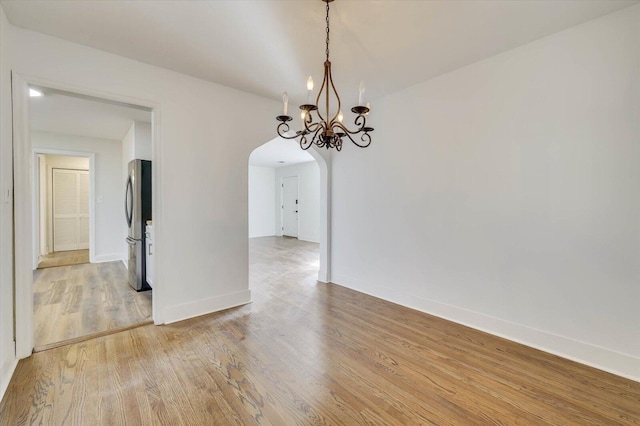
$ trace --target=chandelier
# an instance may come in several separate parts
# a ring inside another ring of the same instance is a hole
[[[370,110],[369,104],[363,106],[364,81],[360,84],[358,105],[350,109],[356,116],[354,123],[357,129],[353,130],[348,129],[343,123],[344,116],[341,110],[341,100],[335,87],[331,73],[331,63],[329,59],[329,3],[335,0],[321,0],[326,3],[326,60],[324,64],[324,75],[321,87],[314,104],[311,103],[313,86],[313,80],[310,76],[307,82],[308,99],[307,103],[300,106],[303,129],[298,131],[293,135],[289,135],[290,128],[288,122],[292,121],[292,117],[288,115],[288,95],[285,91],[283,95],[284,113],[275,118],[281,123],[277,126],[277,132],[280,137],[287,139],[298,139],[301,149],[306,150],[315,145],[321,148],[325,147],[329,149],[334,148],[339,152],[342,148],[343,138],[346,137],[358,147],[365,148],[371,144],[371,138],[370,133],[375,129],[366,126],[366,118]],[[337,101],[337,109],[333,115],[330,114],[330,91]],[[324,114],[319,108],[320,99],[324,97]],[[313,116],[314,110],[317,115],[317,121]]]

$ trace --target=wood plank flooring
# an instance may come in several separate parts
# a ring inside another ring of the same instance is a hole
[[[147,326],[33,355],[20,362],[0,407],[0,425],[42,424],[51,425],[311,425],[373,425],[568,424],[579,425],[640,424],[640,384],[332,284],[316,283],[318,245],[270,237],[250,240],[252,304],[166,326]]]
[[[36,348],[69,339],[133,325],[149,321],[152,315],[151,298],[151,291],[137,293],[128,284],[127,271],[121,261],[104,263],[75,265],[41,269],[34,271],[34,343]]]
[[[71,251],[54,252],[43,256],[39,256],[39,259],[37,268],[40,269],[52,267],[72,265],[88,263],[90,262],[89,250],[75,250]]]

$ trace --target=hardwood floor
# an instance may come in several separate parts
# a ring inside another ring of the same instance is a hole
[[[36,348],[69,339],[133,325],[149,321],[152,315],[151,300],[151,291],[137,293],[128,285],[126,268],[120,261],[104,263],[75,265],[41,269],[34,271],[34,343]]]
[[[573,424],[577,425],[640,424],[640,384],[437,318],[331,284],[316,283],[318,250],[315,244],[270,237],[250,240],[252,304],[166,326],[147,326],[33,355],[19,364],[0,408],[0,424],[155,425],[248,425],[252,424],[395,425],[427,424],[456,425],[483,424]]]
[[[90,259],[89,250],[75,250],[71,251],[54,252],[43,256],[39,256],[38,264],[37,268],[40,269],[52,267],[72,265],[89,263]]]

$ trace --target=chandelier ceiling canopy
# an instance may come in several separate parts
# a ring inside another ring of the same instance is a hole
[[[341,109],[341,100],[333,81],[329,56],[330,29],[329,20],[329,5],[333,0],[322,0],[326,5],[326,59],[324,63],[324,74],[322,84],[315,100],[315,104],[311,104],[314,83],[311,75],[307,81],[307,90],[308,96],[307,103],[300,106],[301,114],[302,130],[296,131],[295,136],[289,133],[290,127],[288,123],[294,119],[288,115],[288,95],[286,91],[283,95],[283,114],[275,117],[280,123],[277,127],[277,132],[280,137],[287,139],[297,139],[302,149],[307,150],[313,145],[329,149],[334,148],[339,152],[342,148],[343,138],[348,137],[357,147],[366,148],[372,143],[370,134],[374,129],[366,125],[366,117],[371,109],[369,104],[363,105],[363,97],[365,90],[364,82],[360,82],[358,105],[350,109],[356,116],[354,122],[356,128],[352,131],[343,123],[344,115]],[[332,100],[335,108],[331,110]],[[321,102],[324,102],[321,109]]]

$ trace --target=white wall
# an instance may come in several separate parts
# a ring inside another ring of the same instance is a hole
[[[332,281],[362,291],[640,380],[640,19],[640,6],[634,6],[441,76],[374,102],[370,120],[375,129],[372,146],[364,151],[349,145],[333,159]]]
[[[271,236],[276,235],[276,196],[275,169],[267,167],[249,166],[249,184],[248,197],[249,219],[249,238]]]
[[[170,322],[244,303],[250,300],[248,285],[248,157],[253,149],[271,139],[275,131],[275,118],[281,105],[277,102],[101,51],[16,27],[11,27],[14,46],[14,70],[20,75],[47,81],[61,88],[80,88],[89,94],[103,94],[133,103],[157,104],[154,132],[154,219],[156,251],[156,266],[154,298],[154,319],[158,322]],[[253,124],[246,126],[246,112],[249,105],[252,112]]]
[[[122,150],[123,162],[125,166],[124,171],[125,178],[128,175],[126,167],[129,161],[137,159],[152,161],[152,137],[151,124],[147,122],[136,121],[132,123],[122,142]]]
[[[53,188],[52,169],[55,168],[85,170],[89,170],[89,158],[81,157],[75,157],[59,155],[45,155],[45,187],[43,188],[46,195],[46,238],[45,247],[48,253],[53,252],[53,222],[52,213],[53,209],[52,200]]]
[[[127,235],[123,228],[124,216],[123,209],[124,187],[121,181],[122,171],[122,149],[120,141],[61,134],[41,131],[32,130],[31,135],[33,149],[42,148],[55,149],[80,152],[95,153],[95,180],[96,184],[95,193],[95,252],[93,257],[96,262],[119,260],[124,257],[124,249],[123,242]],[[49,236],[49,250],[51,247],[51,236]],[[85,165],[89,159],[83,159]],[[49,171],[51,164],[47,164]],[[97,202],[100,197],[102,202]]]
[[[13,202],[11,192],[7,197],[7,192],[13,187],[12,180],[12,123],[11,100],[11,75],[12,45],[10,25],[0,4],[0,399],[4,393],[17,362],[13,342],[13,216]]]
[[[275,190],[276,201],[275,205],[276,209],[276,235],[283,236],[282,227],[282,213],[281,209],[282,203],[282,178],[287,177],[298,176],[298,239],[313,242],[319,242],[320,231],[320,176],[318,164],[315,160],[308,162],[286,167],[277,168],[275,173],[276,191]]]
[[[126,182],[126,178],[128,174],[127,163],[135,158],[135,122],[132,122],[130,128],[125,136],[122,141],[122,152],[123,174],[123,182]]]
[[[135,159],[140,159],[145,160],[152,161],[152,134],[151,123],[145,122],[137,121],[134,122],[135,136]]]

